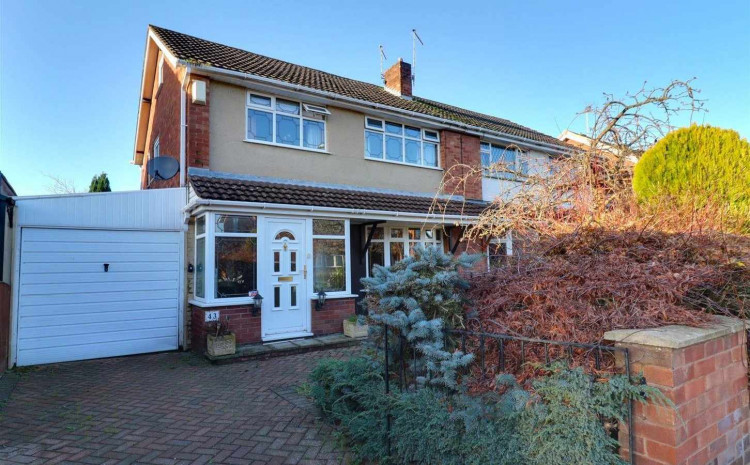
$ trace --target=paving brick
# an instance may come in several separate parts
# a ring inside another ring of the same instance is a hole
[[[7,402],[0,406],[0,463],[90,463],[187,464],[256,463],[260,464],[345,463],[345,456],[334,446],[328,426],[317,421],[314,407],[296,391],[318,359],[329,357],[345,358],[361,350],[354,347],[298,354],[266,360],[215,366],[196,354],[175,352],[41,366],[31,370],[20,377]]]

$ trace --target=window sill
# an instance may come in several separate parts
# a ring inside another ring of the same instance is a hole
[[[332,293],[327,293],[326,296],[326,300],[330,300],[350,298],[358,298],[359,296],[355,294],[339,293],[334,294]],[[318,296],[315,294],[311,294],[309,298],[311,300],[317,300]]]
[[[364,159],[367,161],[382,163],[386,163],[416,168],[426,169],[440,171],[444,170],[440,167],[435,167],[420,165],[412,164],[404,162],[395,161],[383,159],[370,158],[366,157]]]
[[[188,302],[191,305],[202,308],[224,307],[233,306],[253,306],[253,299],[245,299],[226,301],[204,301],[193,299],[189,299]]]
[[[247,143],[256,144],[274,147],[283,148],[302,151],[306,152],[310,152],[322,154],[331,155],[329,151],[325,150],[321,150],[309,148],[270,142],[256,140],[246,139],[242,140]]]

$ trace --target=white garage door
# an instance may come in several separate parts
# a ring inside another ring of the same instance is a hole
[[[179,232],[168,232],[22,228],[18,316],[17,365],[30,365],[177,349],[178,343]]]

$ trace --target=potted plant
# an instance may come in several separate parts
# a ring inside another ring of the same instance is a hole
[[[227,316],[224,324],[219,321],[210,323],[208,327],[207,344],[207,351],[210,356],[216,356],[233,355],[236,350],[236,335],[229,330],[229,317]]]
[[[368,336],[368,324],[360,324],[358,315],[353,315],[343,321],[344,333],[347,337],[356,338],[362,338]]]

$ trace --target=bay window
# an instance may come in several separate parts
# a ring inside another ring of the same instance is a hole
[[[200,299],[229,301],[241,299],[247,300],[250,291],[257,289],[258,281],[257,252],[257,217],[250,215],[230,215],[208,213],[196,219],[195,265],[194,296]],[[207,269],[209,263],[213,265]]]
[[[429,130],[367,117],[365,117],[365,157],[369,159],[429,167],[438,167],[438,150],[439,136],[437,131]]]
[[[442,231],[438,229],[416,227],[390,227],[376,226],[367,253],[367,275],[371,276],[374,265],[391,266],[409,256],[414,255],[414,250],[417,245],[425,247],[442,245]],[[368,227],[365,233],[365,237],[369,237],[369,232],[372,227]]]
[[[326,108],[321,106],[304,104],[296,101],[248,92],[246,104],[246,140],[307,149],[307,150],[326,151],[326,124],[323,116],[330,114]]]
[[[347,245],[346,222],[341,220],[313,219],[312,231],[313,257],[313,288],[316,293],[322,291],[328,293],[345,292],[347,288]]]
[[[528,161],[525,155],[518,148],[507,147],[483,142],[480,145],[480,150],[481,162],[485,176],[496,177],[494,178],[515,180],[520,176],[524,176],[528,175]]]

